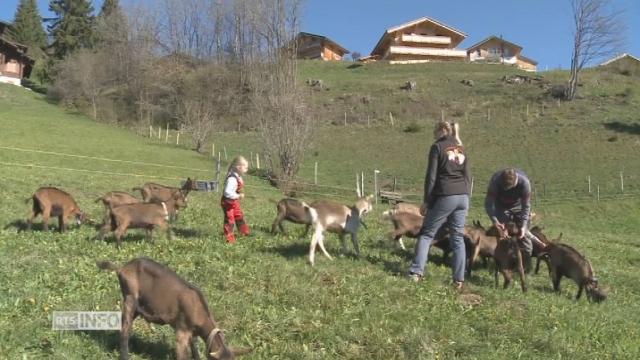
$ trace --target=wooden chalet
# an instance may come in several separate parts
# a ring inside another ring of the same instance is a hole
[[[508,64],[513,65],[523,70],[530,71],[536,71],[537,65],[536,61],[526,57],[521,54],[523,47],[495,36],[491,36],[466,49],[469,62],[480,62],[487,63]]]
[[[623,53],[602,63],[597,66],[615,69],[620,72],[624,71],[630,74],[640,74],[640,59],[634,56],[627,53]]]
[[[365,57],[362,61],[377,60],[387,60],[392,64],[422,63],[433,61],[465,61],[467,57],[465,50],[455,48],[466,38],[466,34],[452,27],[427,17],[422,18],[388,29],[384,33],[369,56]]]
[[[10,25],[8,23],[0,21],[0,82],[11,83],[20,86],[22,77],[28,77],[35,61],[27,55],[27,47],[23,45],[8,40],[5,34]]]
[[[345,55],[349,53],[349,51],[334,41],[324,36],[312,34],[304,32],[300,32],[296,37],[297,45],[297,57],[300,59],[321,59],[326,61],[337,60],[337,61],[342,60]]]

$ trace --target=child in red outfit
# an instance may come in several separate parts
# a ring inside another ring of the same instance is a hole
[[[244,196],[244,183],[242,176],[248,171],[248,162],[243,156],[237,156],[231,163],[225,180],[223,194],[221,201],[221,205],[224,215],[224,226],[223,224],[225,238],[228,243],[235,243],[234,228],[234,224],[236,224],[241,234],[248,236],[250,232],[248,225],[244,222],[244,215],[240,207],[240,201]]]

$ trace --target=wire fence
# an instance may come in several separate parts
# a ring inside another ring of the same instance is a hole
[[[339,199],[353,199],[356,194],[356,189],[360,188],[363,194],[375,194],[377,199],[382,191],[398,192],[403,201],[421,202],[423,196],[420,191],[424,180],[406,177],[398,177],[390,172],[377,170],[368,174],[364,172],[354,172],[353,179],[353,186],[327,185],[303,179],[294,180],[289,182],[296,196],[323,197],[329,197]],[[532,183],[534,203],[555,204],[578,201],[593,201],[636,198],[640,198],[640,189],[636,184],[638,177],[634,175],[620,173],[617,181],[610,181],[597,185],[589,178],[585,179],[583,186],[577,188],[574,183],[555,183],[551,184],[541,181]],[[204,174],[213,174],[215,168],[207,169],[163,164],[56,152],[34,149],[0,146],[0,150],[61,157],[71,157],[83,160],[99,161],[177,170],[182,170]],[[0,166],[7,167],[17,167],[42,170],[53,170],[85,173],[97,176],[117,176],[149,179],[181,181],[185,179],[180,177],[153,174],[97,170],[47,165],[41,163],[0,161]],[[484,197],[485,190],[488,185],[488,180],[478,180],[474,178],[472,182],[472,200]],[[250,175],[267,183],[274,181],[265,172],[253,166]],[[251,184],[247,184],[248,188],[279,191],[274,186]],[[222,162],[220,156],[215,160]]]

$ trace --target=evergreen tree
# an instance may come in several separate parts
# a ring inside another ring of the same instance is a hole
[[[13,23],[11,33],[11,38],[18,43],[28,46],[30,55],[31,54],[41,55],[41,49],[45,48],[47,40],[47,36],[42,25],[42,20],[37,7],[36,0],[20,0]]]
[[[53,37],[53,45],[56,57],[61,59],[78,49],[92,47],[94,42],[93,25],[94,18],[92,14],[94,10],[89,0],[50,0],[49,9],[58,16],[50,20],[51,24],[48,29]]]
[[[105,0],[101,8],[99,15],[101,17],[107,17],[112,15],[116,13],[121,13],[121,10],[119,6],[119,1],[117,0]]]

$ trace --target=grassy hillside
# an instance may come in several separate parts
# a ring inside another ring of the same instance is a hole
[[[287,223],[290,235],[271,236],[267,233],[274,216],[274,201],[282,196],[259,177],[247,177],[249,198],[242,204],[254,234],[233,246],[223,244],[218,194],[198,193],[190,195],[189,206],[175,225],[176,240],[170,241],[158,233],[155,246],[145,242],[141,231],[131,231],[118,252],[111,236],[106,242],[95,241],[96,229],[85,225],[66,234],[18,231],[30,208],[24,202],[40,185],[57,185],[69,191],[95,220],[103,211],[94,199],[109,190],[125,190],[150,180],[174,185],[186,177],[212,178],[213,160],[191,151],[96,123],[53,106],[38,95],[12,86],[0,85],[0,313],[0,358],[108,359],[117,357],[118,332],[60,332],[51,330],[51,311],[76,310],[119,310],[121,296],[115,275],[97,270],[95,260],[107,259],[122,263],[136,256],[148,256],[167,264],[202,290],[231,345],[254,347],[249,359],[387,359],[510,358],[638,359],[639,282],[640,249],[636,235],[640,210],[640,200],[634,196],[640,171],[637,155],[638,80],[620,75],[594,72],[585,76],[583,98],[569,105],[542,98],[537,87],[525,85],[517,91],[498,80],[506,70],[495,67],[459,68],[454,65],[403,67],[371,66],[349,70],[348,64],[304,63],[301,77],[322,78],[332,89],[314,94],[316,103],[339,115],[339,106],[330,106],[343,93],[372,96],[369,105],[380,113],[371,124],[329,125],[332,117],[317,115],[323,122],[302,172],[303,179],[313,179],[313,162],[319,161],[319,184],[352,188],[355,171],[364,171],[369,181],[374,168],[382,170],[385,178],[398,177],[404,191],[415,192],[421,187],[427,147],[431,143],[430,126],[446,104],[445,116],[458,114],[478,185],[469,219],[486,220],[479,205],[485,180],[497,166],[516,164],[546,183],[547,196],[534,207],[551,237],[563,232],[563,238],[588,256],[601,283],[609,289],[610,298],[600,306],[572,300],[577,286],[564,279],[562,294],[554,294],[545,271],[530,277],[530,291],[493,289],[493,273],[479,267],[461,297],[450,289],[450,270],[440,259],[440,252],[433,249],[427,281],[417,285],[402,279],[412,254],[392,249],[386,238],[391,226],[379,218],[386,205],[376,207],[361,238],[361,259],[345,256],[329,261],[320,255],[314,268],[305,263],[309,239],[301,237],[301,228]],[[174,339],[171,329],[137,321],[131,341],[132,359],[173,359]],[[229,155],[261,151],[254,134],[221,133],[214,138],[217,147],[226,146]],[[510,90],[520,109],[544,107],[544,111],[528,119],[505,116]],[[587,175],[603,186],[600,203],[585,194]],[[418,81],[419,91],[409,95],[394,88],[410,78]],[[410,103],[435,104],[422,114],[400,110]],[[338,188],[307,188],[313,193],[338,193],[352,202],[353,198]],[[402,128],[413,119],[425,128],[419,133],[405,133]],[[329,253],[340,254],[337,236],[326,236]],[[400,124],[391,129],[383,115],[391,108]],[[621,166],[626,178],[624,194],[616,188]],[[474,79],[475,87],[457,87],[461,78]],[[619,121],[615,131],[604,127],[611,121]],[[446,86],[433,79],[451,78]],[[491,120],[481,117],[491,107]],[[318,194],[303,194],[305,198],[329,196]],[[549,74],[554,82],[564,74]]]

